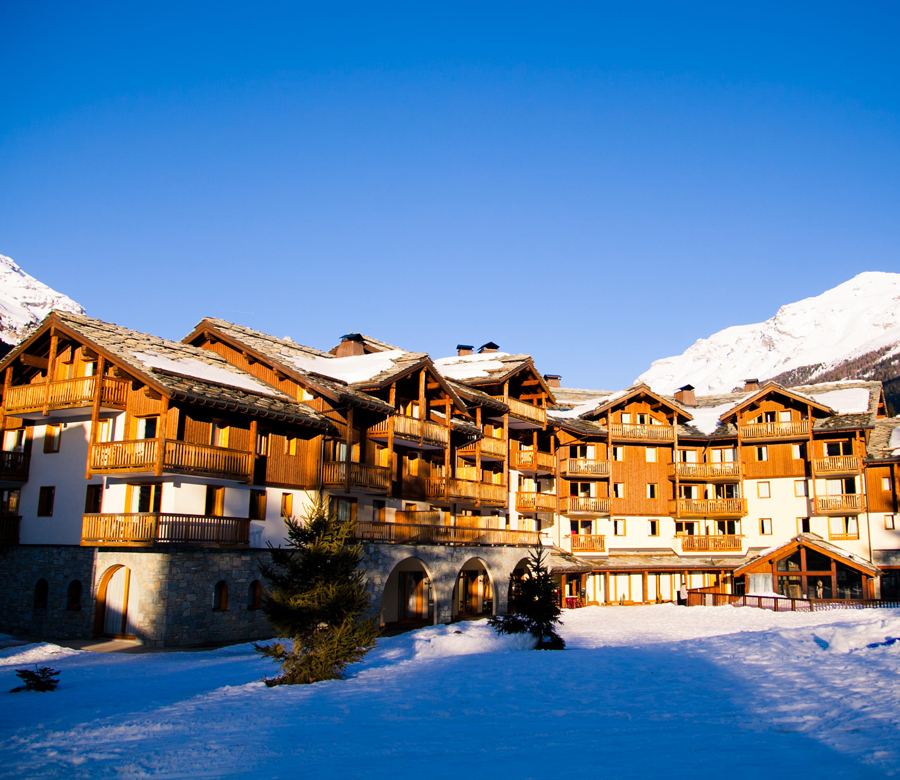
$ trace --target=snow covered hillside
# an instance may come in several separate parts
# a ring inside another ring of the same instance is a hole
[[[0,254],[0,342],[9,345],[16,345],[26,334],[29,328],[41,320],[53,308],[80,314],[86,313],[81,306],[66,296],[55,291],[26,273],[9,257]]]
[[[773,379],[788,384],[799,384],[843,378],[882,379],[895,377],[900,356],[900,273],[866,272],[818,296],[783,306],[774,317],[761,323],[730,327],[695,343],[681,355],[658,360],[638,378],[659,392],[669,393],[686,384],[692,384],[699,394],[729,392],[741,385],[746,378]],[[885,375],[879,375],[878,367],[893,366]]]
[[[0,649],[0,765],[8,778],[146,778],[150,777],[347,778],[531,778],[704,778],[811,777],[872,779],[896,775],[900,766],[900,641],[900,609],[778,614],[749,608],[684,608],[661,605],[635,608],[589,608],[564,612],[562,632],[570,648],[561,652],[525,652],[518,637],[499,637],[482,621],[437,626],[382,640],[349,680],[269,689],[258,680],[274,668],[246,644],[217,650],[133,655],[78,652],[47,644]],[[60,687],[55,693],[4,693],[18,683],[12,670],[43,663],[62,670]]]

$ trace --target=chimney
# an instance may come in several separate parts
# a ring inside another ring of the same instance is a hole
[[[478,351],[480,353],[496,353],[499,349],[499,345],[491,341],[490,341],[480,347]]]
[[[552,388],[557,388],[561,387],[561,375],[557,375],[545,374],[543,378],[548,386]]]
[[[696,406],[695,389],[692,385],[688,384],[677,390],[674,396],[676,400],[683,405],[688,406]]]
[[[755,392],[760,389],[759,380],[756,378],[744,379],[744,386],[743,388],[744,392]]]
[[[341,341],[335,353],[335,357],[339,358],[344,357],[357,356],[365,354],[365,349],[361,335],[357,333],[352,333],[341,336]]]
[[[471,345],[458,344],[456,348],[457,348],[458,356],[468,356],[473,354],[473,346]]]

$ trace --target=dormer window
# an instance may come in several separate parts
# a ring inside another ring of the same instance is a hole
[[[139,440],[154,439],[157,435],[158,417],[152,417],[139,418],[137,421],[136,438]]]
[[[784,410],[779,412],[779,420],[782,422],[791,422],[792,418],[792,414],[790,410]]]
[[[630,424],[631,422],[631,415],[630,413],[622,412],[621,415],[621,420],[622,424]]]

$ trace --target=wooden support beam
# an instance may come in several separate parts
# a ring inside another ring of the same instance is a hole
[[[92,403],[90,437],[85,477],[90,480],[93,474],[90,467],[92,459],[93,446],[97,443],[97,431],[99,424],[99,414],[102,396],[102,385],[104,376],[105,360],[104,356],[99,356],[98,361],[94,397]]]
[[[48,367],[48,358],[39,357],[23,353],[19,355],[19,359],[24,365],[46,371]]]
[[[164,463],[164,455],[167,427],[167,422],[169,403],[169,399],[164,396],[161,399],[157,430],[158,443],[155,468],[155,476],[162,476]]]
[[[349,493],[351,484],[351,469],[352,457],[353,435],[353,421],[354,409],[351,405],[348,409],[346,418],[347,424],[345,442],[346,449],[345,458],[345,493]]]
[[[42,413],[46,417],[49,413],[50,386],[54,372],[58,343],[58,338],[52,325],[50,330],[51,336],[51,343],[46,374],[45,389],[45,400]]]
[[[250,484],[255,484],[255,478],[258,453],[258,420],[254,417],[250,423],[249,445],[251,458],[250,459]]]

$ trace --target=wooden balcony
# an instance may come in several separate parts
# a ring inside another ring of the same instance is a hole
[[[163,471],[244,481],[249,481],[252,475],[252,454],[246,451],[166,439],[164,443],[162,465]],[[147,439],[94,444],[91,449],[90,468],[97,473],[120,473],[154,471],[157,461],[159,439]]]
[[[814,459],[813,463],[814,471],[817,475],[828,476],[852,476],[860,473],[861,467],[861,461],[859,457],[853,456],[833,456],[822,458]]]
[[[400,524],[423,525],[434,525],[449,524],[450,517],[450,513],[442,510],[396,510],[394,518],[394,522]]]
[[[0,481],[20,482],[24,482],[28,480],[30,460],[30,456],[26,453],[22,452],[0,452]]]
[[[426,498],[430,500],[449,502],[453,501],[466,502],[474,502],[478,500],[479,494],[479,483],[473,480],[448,477],[431,477],[426,480]]]
[[[479,497],[482,504],[494,506],[506,507],[508,500],[508,490],[507,485],[483,482],[479,484]]]
[[[375,439],[386,439],[392,424],[395,438],[431,447],[442,448],[447,446],[449,442],[449,436],[448,427],[432,422],[402,415],[395,415],[376,424],[368,429],[368,437]]]
[[[866,507],[864,496],[861,494],[844,494],[840,495],[818,496],[815,502],[817,515],[855,515],[865,511]]]
[[[225,546],[247,546],[249,542],[250,519],[245,518],[159,513],[129,513],[125,514],[84,514],[81,544],[85,546],[145,546],[168,545]]]
[[[682,518],[740,518],[747,515],[747,500],[740,498],[731,499],[678,499],[669,501],[669,512],[672,516]]]
[[[672,479],[677,475],[680,480],[689,481],[716,482],[731,482],[740,481],[743,471],[742,463],[675,463],[669,465],[669,475]]]
[[[21,517],[17,515],[0,515],[0,545],[17,545],[19,542],[19,530]]]
[[[613,438],[617,439],[674,442],[674,427],[667,425],[652,425],[611,423],[610,427],[610,433]]]
[[[350,462],[325,462],[324,467],[324,488],[335,490],[343,490],[347,487],[348,464],[349,466],[349,489],[353,491],[384,494],[390,489],[390,468],[386,467]]]
[[[606,498],[583,496],[569,496],[561,499],[560,512],[565,515],[586,515],[605,516],[610,514],[610,499]]]
[[[523,513],[555,513],[556,509],[557,501],[555,494],[546,494],[534,492],[516,492],[516,511]]]
[[[682,552],[738,552],[742,551],[743,535],[683,535],[678,537],[680,539]]]
[[[8,387],[4,400],[4,408],[8,414],[18,414],[41,413],[45,407],[50,411],[92,406],[98,382],[101,377],[96,376],[57,381]],[[125,409],[128,381],[110,377],[102,377],[101,392],[101,407]]]
[[[560,468],[562,476],[569,479],[585,479],[608,478],[610,475],[610,462],[606,460],[575,458],[570,458],[561,461]]]
[[[584,553],[605,552],[605,535],[572,534],[569,538],[572,553]]]
[[[809,437],[810,425],[809,419],[798,421],[760,423],[740,426],[741,437],[746,440],[786,439],[805,438]]]
[[[458,455],[468,458],[473,459],[480,450],[482,460],[487,460],[502,461],[506,458],[507,446],[506,440],[488,436],[477,442],[459,448]]]
[[[538,532],[463,526],[370,522],[358,522],[356,530],[356,539],[381,543],[404,544],[473,545],[486,546],[512,546],[529,547],[537,544],[539,536]]]
[[[546,426],[546,411],[544,408],[512,398],[507,398],[503,396],[494,396],[494,398],[508,405],[509,409],[509,414],[514,417],[541,427]]]
[[[552,454],[544,452],[532,450],[519,450],[511,452],[511,467],[517,471],[535,473],[555,473],[556,469],[556,456]]]

